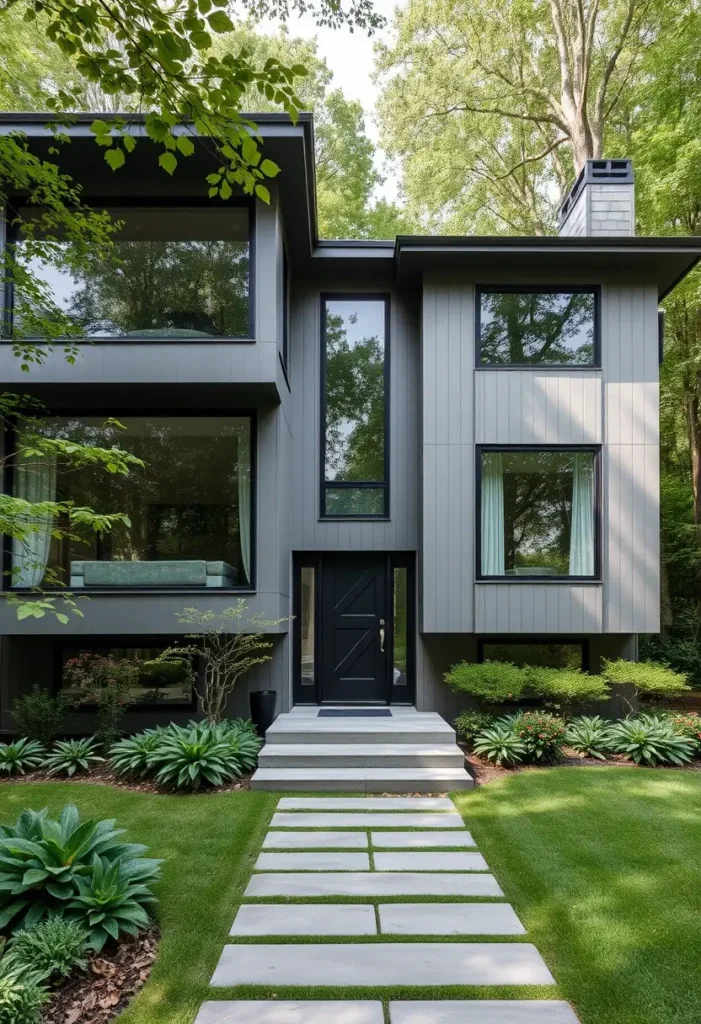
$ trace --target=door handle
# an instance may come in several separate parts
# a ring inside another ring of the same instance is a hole
[[[380,627],[379,631],[380,643],[380,651],[384,654],[385,648],[385,620],[380,618]]]

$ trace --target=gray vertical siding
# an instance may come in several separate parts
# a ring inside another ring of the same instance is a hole
[[[319,521],[320,455],[320,372],[321,368],[320,299],[321,292],[387,292],[367,282],[350,286],[342,281],[332,281],[324,287],[302,284],[296,285],[291,306],[290,354],[291,418],[293,425],[290,454],[291,472],[290,500],[287,509],[292,550],[388,550],[416,550],[418,538],[418,442],[420,425],[419,372],[419,336],[415,311],[407,307],[397,294],[392,294],[390,316],[390,521]]]
[[[475,374],[475,443],[508,444],[583,444],[600,443],[602,439],[602,375],[600,370],[565,371],[549,370],[518,371],[478,370]]]
[[[422,548],[420,564],[420,628],[427,633],[470,633],[474,628],[474,288],[428,276],[424,282],[422,337]]]
[[[475,585],[476,598],[475,631],[479,633],[564,634],[576,634],[597,633],[602,631],[602,587],[597,584],[484,583]]]

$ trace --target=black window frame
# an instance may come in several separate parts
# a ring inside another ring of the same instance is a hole
[[[248,208],[248,235],[249,257],[248,288],[248,332],[244,335],[231,335],[208,338],[102,337],[88,335],[71,339],[76,344],[155,345],[254,344],[256,340],[255,267],[256,211],[254,199],[247,197],[234,197],[230,200],[208,199],[197,196],[159,197],[130,197],[117,195],[106,197],[85,197],[83,203],[90,208],[99,209],[118,206],[124,208],[137,208],[218,207],[224,209],[236,206]],[[2,340],[12,340],[14,304],[14,288],[6,274],[4,284]],[[11,224],[12,216],[8,216],[5,225],[5,245],[12,246],[17,239],[19,226]],[[7,201],[8,212],[17,207],[29,205],[24,197],[12,196]]]
[[[503,645],[518,645],[529,646],[558,645],[579,646],[581,650],[581,671],[588,673],[590,669],[590,639],[575,635],[547,635],[543,636],[539,634],[523,635],[490,635],[478,636],[477,641],[477,652],[476,659],[479,664],[485,662],[484,649],[488,644]]]
[[[481,284],[475,286],[475,368],[490,370],[568,370],[585,371],[601,369],[601,285],[595,284],[588,285],[542,284],[537,285],[523,284]],[[482,342],[481,335],[481,301],[484,294],[496,292],[506,294],[594,294],[594,324],[593,357],[590,363],[537,363],[533,362],[519,363],[494,363],[481,361]]]
[[[333,522],[348,521],[386,521],[390,519],[390,360],[391,296],[385,292],[323,292],[320,297],[320,438],[319,465],[320,469],[319,486],[319,521]],[[326,467],[326,319],[327,303],[331,301],[351,301],[383,301],[385,306],[384,327],[385,332],[384,345],[384,479],[380,481],[326,481]],[[336,514],[329,514],[326,510],[326,494],[329,489],[345,489],[350,490],[365,489],[384,490],[383,513]]]
[[[602,572],[602,446],[598,444],[577,445],[573,444],[523,444],[517,445],[495,444],[476,444],[475,449],[475,517],[476,555],[475,578],[478,583],[494,583],[512,585],[531,584],[536,583],[546,585],[569,583],[582,583],[599,584],[603,583]],[[481,515],[482,499],[481,486],[482,454],[486,452],[504,453],[521,452],[550,452],[554,453],[567,452],[581,453],[588,452],[594,454],[594,576],[554,575],[542,576],[532,575],[505,576],[483,575],[481,567]]]
[[[145,411],[141,409],[124,407],[110,410],[110,415],[120,420],[136,417],[173,418],[248,418],[250,422],[251,464],[251,515],[250,520],[251,538],[251,578],[246,586],[214,588],[157,585],[151,586],[98,586],[86,588],[84,596],[103,594],[185,594],[190,595],[207,593],[216,595],[235,594],[253,594],[257,592],[257,488],[258,418],[256,409],[223,409],[216,407],[210,410],[175,409],[170,408]],[[5,462],[0,473],[4,493],[12,495],[14,486],[12,458],[16,452],[16,422],[14,417],[5,428]],[[29,594],[36,593],[32,588],[11,586],[12,550],[11,538],[6,534],[0,534],[2,546],[2,574],[0,580],[0,593]],[[100,418],[99,410],[70,407],[54,411],[47,417],[60,419],[73,417]],[[42,585],[40,589],[52,594],[71,592],[68,581],[65,586],[55,585]]]
[[[186,639],[184,634],[133,636],[109,635],[105,634],[87,635],[54,638],[53,651],[52,691],[55,696],[62,692],[64,655],[67,650],[78,648],[89,652],[121,648],[166,648]],[[176,704],[166,704],[159,702],[138,702],[126,708],[126,714],[157,710],[166,713],[177,711],[196,711],[198,703],[198,689],[203,680],[204,661],[201,655],[195,655],[194,671],[197,677],[190,701]],[[84,712],[95,713],[97,706],[93,703],[86,703],[79,706]]]

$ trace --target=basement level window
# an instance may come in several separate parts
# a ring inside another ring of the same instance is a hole
[[[551,366],[556,367],[579,366],[595,366],[599,364],[599,290],[595,288],[543,288],[517,287],[477,288],[477,366]]]

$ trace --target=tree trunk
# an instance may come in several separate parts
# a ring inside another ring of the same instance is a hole
[[[701,420],[700,416],[701,410],[699,399],[699,387],[700,381],[697,374],[696,381],[696,393],[689,396],[687,402],[687,421],[691,468],[691,478],[694,501],[694,522],[698,535],[701,528]],[[701,620],[701,563],[696,570],[694,585],[694,593],[698,619]]]

